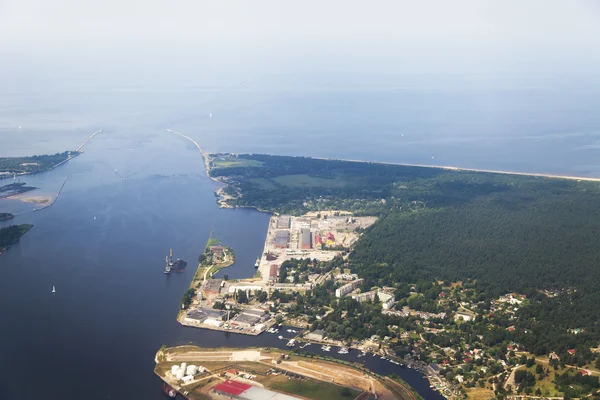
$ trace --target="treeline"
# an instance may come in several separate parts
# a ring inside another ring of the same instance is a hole
[[[20,225],[11,225],[7,227],[0,228],[0,251],[7,247],[17,242],[33,225],[25,224]]]
[[[10,213],[0,213],[0,221],[3,221],[11,219],[15,216],[14,215]]]
[[[0,157],[0,172],[18,173],[16,174],[25,173],[29,173],[43,171],[47,170],[53,167],[57,164],[67,159],[72,152],[66,151],[65,152],[48,155],[38,155],[23,157]],[[33,164],[31,165],[21,165],[23,164]]]

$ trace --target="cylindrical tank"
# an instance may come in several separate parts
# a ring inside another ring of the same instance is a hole
[[[203,366],[199,366],[198,369],[199,372],[202,373],[206,370],[205,369]]]
[[[189,365],[186,370],[186,375],[195,375],[198,371],[198,370],[197,366],[193,365]]]
[[[176,374],[176,378],[179,380],[182,379],[185,374],[185,371],[183,369],[179,369]]]
[[[179,366],[177,365],[173,365],[171,369],[171,373],[174,375],[176,375],[177,371],[179,370]]]
[[[181,368],[184,372],[186,369],[187,365],[184,361],[184,363],[181,363]]]

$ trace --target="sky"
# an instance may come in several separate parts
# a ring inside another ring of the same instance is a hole
[[[244,71],[249,74],[338,72],[359,73],[408,73],[427,74],[450,73],[479,73],[510,74],[562,73],[595,74],[600,68],[600,2],[593,0],[486,0],[393,1],[321,0],[286,1],[276,0],[221,1],[183,0],[179,1],[133,0],[0,0],[0,78],[33,76],[114,74],[133,77],[142,75],[149,79],[168,71],[186,76],[198,71],[215,75]]]

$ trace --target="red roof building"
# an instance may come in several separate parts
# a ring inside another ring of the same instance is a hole
[[[270,269],[269,278],[272,279],[276,278],[278,274],[278,264],[272,264],[270,267]]]
[[[590,374],[589,373],[587,370],[581,369],[583,370],[580,370],[582,376],[586,376]]]
[[[570,349],[566,351],[571,355],[574,355],[576,352],[576,350],[574,349]]]
[[[252,387],[252,385],[250,385],[235,381],[228,380],[215,386],[213,389],[216,392],[228,396],[238,396]]]
[[[315,248],[320,249],[322,248],[322,243],[323,245],[322,239],[320,235],[321,234],[316,233],[315,236],[315,240],[314,238],[315,244]]]
[[[328,232],[326,236],[326,240],[336,241],[335,240],[335,239],[334,235],[330,232]]]

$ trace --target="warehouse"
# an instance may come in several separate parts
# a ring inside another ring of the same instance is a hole
[[[270,267],[269,280],[274,280],[276,281],[279,274],[279,268],[278,264],[272,264]]]
[[[277,221],[276,225],[277,229],[289,229],[291,224],[291,216],[287,215],[281,215],[277,220]]]
[[[298,400],[299,398],[276,392],[265,389],[240,382],[228,380],[215,386],[212,390],[217,394],[222,395],[232,399],[253,400]]]
[[[225,314],[225,311],[217,310],[209,308],[198,308],[188,312],[186,315],[185,320],[187,322],[203,323],[208,317],[212,320],[221,320]]]
[[[250,309],[248,310],[244,310],[230,321],[231,325],[244,327],[246,328],[251,327],[259,323],[266,321],[271,316],[263,310],[257,309]]]
[[[281,230],[276,232],[275,237],[273,243],[275,247],[280,248],[287,248],[290,239],[290,235],[289,231],[288,231]]]
[[[299,247],[301,249],[310,249],[311,247],[311,233],[309,229],[304,227],[301,231]]]

